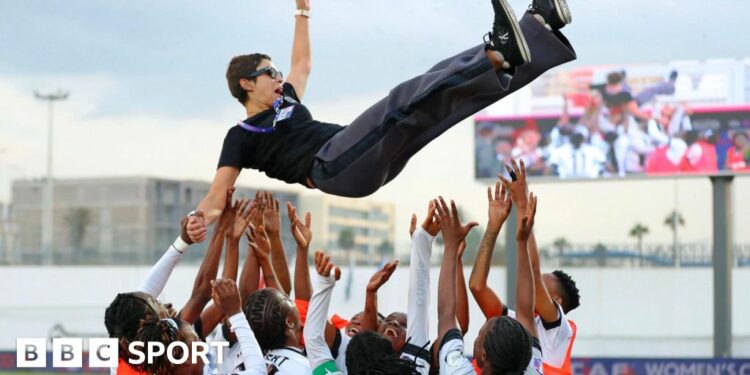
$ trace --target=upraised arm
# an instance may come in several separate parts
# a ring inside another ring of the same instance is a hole
[[[457,310],[456,314],[458,325],[463,336],[468,332],[470,319],[468,302],[465,279],[463,267],[462,257],[466,247],[466,242],[463,240],[459,246],[457,258],[457,272],[456,276],[457,280]]]
[[[456,277],[457,255],[459,245],[474,226],[479,225],[475,222],[471,222],[466,225],[461,225],[455,203],[451,201],[450,209],[442,197],[440,197],[436,205],[445,247],[444,255],[439,277],[438,286],[440,293],[438,293],[438,338],[436,342],[440,343],[447,332],[453,329],[457,328],[456,317]]]
[[[231,227],[233,223],[234,214],[239,207],[238,203],[232,206],[232,196],[234,192],[234,188],[230,188],[225,194],[225,209],[220,218],[207,252],[203,260],[196,276],[191,297],[180,312],[180,318],[192,324],[195,322],[200,315],[206,305],[211,298],[212,288],[211,282],[216,278],[218,271],[218,267],[226,233]]]
[[[518,227],[516,238],[518,250],[517,263],[517,274],[516,297],[517,301],[516,310],[516,319],[526,328],[531,332],[532,336],[537,337],[536,326],[534,320],[535,289],[528,249],[528,240],[533,228],[536,211],[537,199],[531,192],[528,198],[528,207]]]
[[[435,238],[440,231],[440,223],[437,217],[435,202],[430,200],[427,213],[420,229],[416,227],[417,220],[416,215],[412,215],[412,224],[410,230],[411,237],[409,286],[407,312],[407,336],[415,346],[421,347],[429,341],[429,315],[431,281],[430,276],[432,246]]]
[[[528,250],[531,262],[533,277],[534,275],[535,297],[535,308],[544,322],[553,322],[557,320],[558,316],[558,310],[545,285],[541,275],[537,245],[534,234],[532,229],[527,241]],[[516,181],[508,181],[503,178],[503,183],[508,186],[514,203],[517,207],[517,220],[520,226],[523,219],[527,212],[528,206],[528,187],[526,177],[525,163],[521,159],[520,164],[512,160],[511,168],[509,166],[509,172],[513,171],[512,176],[516,176]]]
[[[297,12],[295,15],[295,24],[294,37],[291,58],[291,68],[287,80],[294,88],[299,98],[302,99],[305,91],[312,64],[311,59],[311,48],[309,34],[309,15],[310,7],[309,0],[296,0]]]
[[[265,228],[271,245],[271,250],[270,257],[272,266],[276,274],[282,290],[285,294],[290,295],[291,291],[291,278],[281,237],[280,231],[281,227],[281,223],[279,207],[279,201],[275,199],[272,193],[265,191],[262,195],[265,202],[264,219]]]
[[[314,259],[317,273],[316,278],[316,291],[310,301],[306,323],[303,333],[305,341],[307,354],[308,359],[312,368],[316,370],[314,373],[318,373],[318,367],[335,366],[327,338],[327,318],[332,290],[336,281],[340,279],[341,273],[340,269],[331,262],[329,257],[320,251],[316,251]]]
[[[268,287],[277,289],[284,292],[271,263],[271,244],[264,227],[262,225],[255,230],[255,235],[253,239],[250,243],[250,247],[253,249],[263,274],[264,281]]]
[[[377,294],[379,288],[387,282],[397,267],[398,265],[398,260],[390,262],[383,266],[383,268],[375,272],[368,283],[366,290],[366,294],[365,305],[362,317],[362,331],[376,331],[378,327]]]
[[[504,309],[501,300],[489,286],[487,281],[494,249],[500,230],[510,214],[512,207],[511,197],[505,186],[498,181],[495,183],[494,194],[489,186],[487,190],[488,204],[488,221],[487,228],[482,239],[469,280],[469,287],[473,296],[486,318],[489,318],[501,315]]]
[[[312,240],[311,221],[311,213],[306,212],[304,224],[297,216],[296,208],[291,202],[287,202],[288,217],[291,223],[291,230],[296,243],[296,253],[294,277],[294,289],[295,299],[300,300],[309,301],[312,295],[312,284],[309,272],[308,257],[309,246]]]

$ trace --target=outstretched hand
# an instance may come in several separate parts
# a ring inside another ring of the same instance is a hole
[[[450,209],[448,206],[442,196],[434,203],[438,214],[440,227],[443,235],[443,238],[446,248],[450,246],[458,250],[459,245],[466,237],[473,227],[478,226],[477,222],[470,222],[465,225],[461,225],[457,208],[454,201],[451,200]]]
[[[512,202],[511,195],[507,193],[507,188],[505,184],[498,180],[495,185],[494,194],[493,196],[491,187],[487,187],[488,207],[488,230],[498,231],[502,225],[507,219],[510,214],[512,207]]]
[[[296,207],[291,202],[287,202],[288,215],[291,225],[291,230],[298,247],[306,249],[308,248],[312,239],[311,222],[311,216],[310,212],[306,212],[304,224],[302,223],[297,215]]]
[[[341,271],[339,267],[334,265],[331,261],[329,256],[319,250],[315,252],[314,258],[314,262],[317,273],[321,276],[326,278],[330,277],[332,270],[334,273],[334,277],[337,282],[341,278]]]
[[[277,198],[276,200],[271,192],[264,192],[260,194],[262,194],[265,205],[263,212],[263,217],[265,228],[269,235],[279,235],[281,225],[280,220],[279,202]]]
[[[251,205],[251,201],[248,199],[241,199],[236,201],[234,205],[235,216],[233,222],[232,229],[228,233],[229,237],[235,240],[239,239],[244,232],[247,228],[250,222],[250,215],[252,212],[252,207],[248,208],[248,205]]]
[[[537,197],[533,193],[529,193],[528,200],[529,204],[528,204],[525,212],[517,231],[517,235],[516,237],[517,241],[527,241],[529,238],[532,232],[535,220],[535,216],[537,207]]]
[[[384,265],[383,268],[375,272],[371,278],[367,286],[367,292],[377,292],[381,286],[385,284],[389,279],[398,266],[399,262],[398,260],[394,260]]]
[[[436,206],[435,202],[431,200],[428,206],[428,211],[424,221],[422,222],[421,227],[429,234],[434,237],[440,232],[440,222],[437,214],[436,213]],[[416,214],[412,214],[410,226],[410,236],[412,236],[416,228],[417,219]]]
[[[270,240],[265,230],[264,226],[260,225],[257,229],[251,227],[249,239],[250,237],[252,239],[249,245],[254,252],[256,256],[261,263],[270,259],[271,246]]]
[[[217,229],[225,232],[231,229],[236,215],[237,210],[239,206],[235,204],[234,206],[232,203],[232,199],[235,188],[231,186],[227,191],[224,209],[219,217],[219,220],[217,224]]]
[[[512,200],[519,210],[525,210],[528,202],[527,198],[528,192],[528,187],[526,179],[526,170],[523,160],[520,161],[520,167],[513,158],[511,161],[511,166],[507,165],[505,166],[511,177],[511,182],[499,173],[498,176],[509,191]]]

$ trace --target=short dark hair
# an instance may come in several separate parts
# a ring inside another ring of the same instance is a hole
[[[563,310],[566,314],[580,306],[580,294],[575,282],[569,275],[561,270],[556,270],[552,273],[558,280],[560,284],[560,290],[562,294],[562,306]]]
[[[417,366],[414,361],[402,358],[394,352],[390,341],[376,333],[367,331],[354,335],[347,348],[345,355],[345,361],[348,374],[355,375],[418,375]]]
[[[284,295],[276,289],[270,288],[264,288],[253,293],[249,296],[244,308],[245,315],[263,352],[284,347],[288,339],[286,332],[286,319],[288,315],[295,307],[285,302]]]
[[[620,72],[612,72],[607,75],[607,83],[611,85],[618,84],[622,82],[623,78],[623,74]]]
[[[532,337],[530,332],[519,322],[515,319],[506,316],[502,316],[493,319],[487,324],[491,324],[484,338],[483,346],[486,357],[485,361],[491,363],[491,375],[512,374],[523,374],[528,365],[531,360],[532,354]]]
[[[253,54],[236,56],[232,58],[227,69],[226,76],[229,89],[233,97],[234,97],[243,105],[247,102],[248,98],[247,91],[242,88],[240,84],[240,79],[245,78],[256,71],[259,64],[264,60],[272,60],[268,55],[260,53],[255,53]]]

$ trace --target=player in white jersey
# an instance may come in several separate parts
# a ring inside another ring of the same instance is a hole
[[[565,314],[579,306],[580,302],[579,292],[573,280],[565,272],[558,270],[552,273],[542,274],[540,269],[538,252],[534,234],[529,237],[528,244],[535,287],[535,323],[544,357],[544,367],[547,374],[556,373],[570,374],[570,361],[571,352],[576,333],[576,326]],[[498,194],[496,184],[495,197],[489,196],[490,223],[479,250],[470,280],[470,289],[486,318],[490,318],[509,314],[508,309],[486,283],[495,240],[500,227],[510,213],[510,202],[506,196],[506,188],[517,208],[519,222],[528,204],[526,197],[528,191],[525,166],[522,160],[518,166],[513,160],[513,167],[508,169],[513,181],[508,181],[503,176],[503,190]],[[491,226],[495,232],[490,231]]]
[[[536,339],[536,328],[533,322],[534,298],[534,286],[527,246],[527,242],[533,226],[536,207],[536,198],[530,194],[530,204],[519,227],[517,235],[518,249],[518,276],[516,292],[518,303],[518,318],[498,317],[488,319],[482,327],[474,344],[474,354],[477,359],[477,364],[482,373],[513,373],[542,374],[541,350]],[[456,317],[456,272],[458,248],[476,222],[463,225],[459,222],[458,213],[455,203],[451,202],[450,208],[440,196],[438,207],[439,219],[444,240],[445,250],[439,278],[438,311],[438,336],[435,362],[439,368],[439,374],[460,375],[475,374],[475,369],[471,362],[464,356],[464,346],[463,337],[457,328]]]

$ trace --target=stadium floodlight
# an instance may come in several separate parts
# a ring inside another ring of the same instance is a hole
[[[53,135],[54,110],[54,102],[68,99],[69,93],[58,89],[57,92],[49,94],[41,94],[35,91],[35,97],[40,100],[48,101],[48,127],[47,150],[47,173],[43,198],[42,219],[42,234],[41,251],[43,264],[50,265],[53,263],[52,245],[54,223],[53,218]]]

